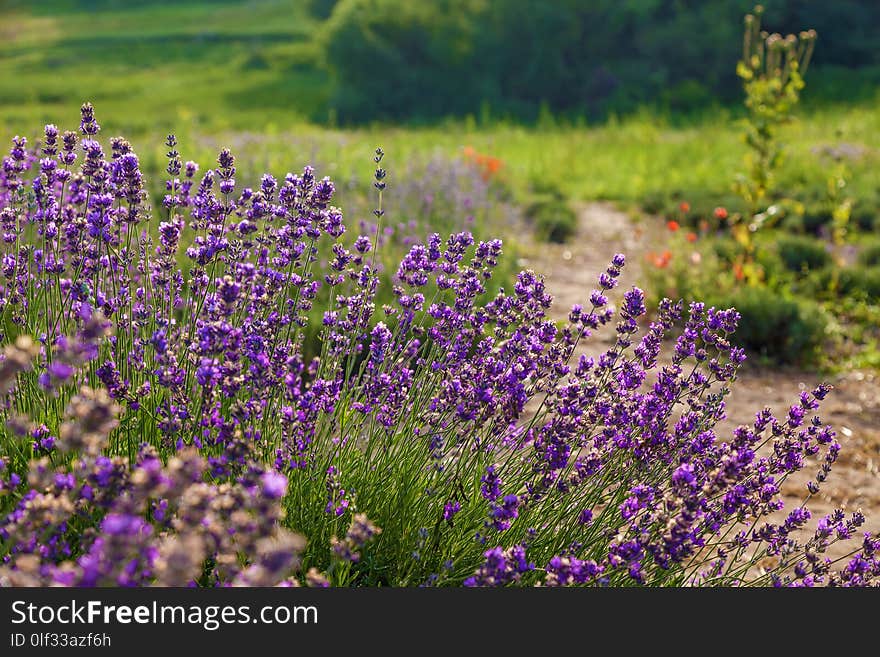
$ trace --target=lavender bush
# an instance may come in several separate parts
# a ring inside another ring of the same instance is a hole
[[[393,303],[377,305],[376,241],[384,219],[382,151],[376,151],[376,231],[348,240],[341,211],[331,204],[335,186],[308,167],[279,181],[267,174],[254,189],[237,185],[234,157],[225,149],[207,172],[181,159],[174,136],[168,138],[167,194],[158,213],[148,207],[137,156],[123,139],[112,139],[107,158],[91,105],[84,105],[79,134],[48,126],[36,150],[17,137],[0,173],[2,264],[0,391],[4,424],[0,465],[0,583],[15,585],[621,585],[865,585],[878,583],[880,538],[857,535],[865,517],[834,512],[809,530],[808,499],[819,491],[840,451],[831,428],[812,415],[830,388],[803,393],[782,418],[764,409],[725,440],[713,428],[724,415],[724,399],[746,355],[727,341],[739,318],[737,312],[664,301],[648,326],[643,292],[633,287],[616,314],[607,300],[625,262],[616,254],[593,290],[560,327],[548,318],[551,299],[540,276],[525,270],[487,302],[480,302],[501,256],[501,241],[477,241],[466,231],[412,245],[393,276]],[[791,474],[806,467],[818,469],[802,504],[784,514],[780,487]],[[616,317],[616,343],[598,359],[578,355],[577,345]],[[317,302],[322,303],[319,357],[306,357],[301,347]],[[682,322],[669,364],[659,364],[664,338]],[[833,543],[847,545],[840,560],[826,556]]]

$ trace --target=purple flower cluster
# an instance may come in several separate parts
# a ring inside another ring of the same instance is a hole
[[[373,524],[363,512],[354,515],[345,537],[341,540],[334,537],[331,540],[331,548],[336,557],[349,562],[357,562],[361,556],[359,550],[381,533],[381,529]]]
[[[492,586],[498,586],[520,581],[523,575],[534,570],[535,564],[527,562],[525,546],[517,545],[505,550],[498,546],[484,552],[485,562],[480,567],[474,576],[467,578],[464,582],[464,586],[469,587]]]
[[[61,439],[88,445],[68,467],[52,467],[46,458],[32,462],[28,475],[29,489],[0,527],[0,536],[11,548],[0,568],[0,583],[11,585],[119,586],[216,584],[221,585],[273,585],[289,581],[305,543],[301,537],[280,527],[281,499],[286,489],[286,478],[251,461],[234,480],[217,485],[203,482],[207,463],[193,448],[181,451],[165,465],[153,448],[142,446],[133,465],[123,458],[102,456],[119,409],[105,392],[84,388],[68,407]],[[82,533],[75,528],[87,522],[96,522],[95,531]],[[249,555],[244,565],[239,555]]]
[[[715,433],[744,352],[730,341],[740,315],[734,310],[663,301],[651,319],[641,289],[624,290],[618,312],[609,304],[626,259],[618,253],[565,323],[552,321],[550,295],[541,276],[529,270],[493,289],[503,244],[461,232],[409,241],[397,269],[386,270],[378,257],[380,222],[391,220],[381,200],[388,190],[381,149],[376,152],[375,188],[381,197],[373,230],[351,237],[333,200],[336,186],[310,168],[243,187],[234,155],[225,149],[205,172],[182,159],[175,136],[167,137],[164,196],[152,211],[138,157],[126,140],[115,138],[105,151],[92,106],[84,105],[79,135],[48,125],[36,150],[17,137],[0,170],[0,341],[0,411],[3,451],[0,455],[0,579],[8,583],[96,584],[284,584],[303,561],[304,584],[350,583],[504,585],[875,584],[880,576],[877,537],[865,536],[841,569],[826,554],[831,545],[856,543],[864,516],[820,518],[811,538],[806,505],[773,522],[784,505],[781,488],[791,474],[820,463],[806,498],[820,490],[840,452],[833,429],[813,414],[830,388],[820,384],[778,417],[768,408],[725,438]],[[579,355],[578,345],[597,331],[614,331],[609,348],[596,358]],[[660,353],[680,325],[667,360]],[[315,539],[309,546],[288,527]],[[388,304],[377,295],[387,281]]]

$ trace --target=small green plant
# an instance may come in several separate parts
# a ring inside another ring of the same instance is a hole
[[[880,298],[880,266],[870,266],[866,267],[854,266],[836,270],[838,287],[840,293],[856,298],[861,298],[867,301],[876,303]]]
[[[827,188],[828,201],[831,207],[832,227],[832,239],[835,245],[840,245],[844,244],[849,228],[853,205],[853,199],[844,194],[847,183],[847,171],[841,164],[828,179]]]
[[[538,237],[543,240],[558,243],[564,243],[576,233],[577,223],[577,215],[567,201],[563,193],[551,183],[543,182],[533,182],[532,187],[534,194],[525,209],[526,215],[533,224]]]
[[[749,149],[746,159],[746,172],[737,176],[736,189],[746,202],[749,209],[749,220],[765,208],[774,191],[774,176],[783,159],[783,149],[777,138],[779,127],[791,121],[793,109],[799,101],[804,85],[803,78],[813,52],[816,36],[815,30],[802,31],[799,35],[790,34],[784,37],[777,33],[769,34],[761,29],[762,6],[758,5],[745,19],[743,57],[737,66],[737,74],[743,82],[747,114],[744,137]]]
[[[322,20],[329,18],[338,3],[338,0],[307,0],[305,4],[309,13],[313,16]]]
[[[787,269],[794,272],[800,272],[804,270],[818,270],[832,263],[832,258],[824,243],[820,240],[806,236],[794,235],[780,235],[777,240],[777,247],[779,256]]]
[[[753,287],[745,286],[722,298],[714,298],[711,303],[734,304],[742,316],[737,334],[733,338],[734,342],[752,352],[779,363],[797,363],[814,362],[820,348],[825,341],[829,320],[818,304],[801,299],[790,299],[767,287]]]
[[[880,224],[876,220],[878,212],[878,205],[880,202],[876,196],[870,197],[857,197],[853,203],[852,206],[850,219],[855,229],[866,232],[871,232],[876,228],[880,228]]]
[[[859,263],[867,267],[874,266],[880,266],[880,238],[867,243],[862,249],[858,257]]]

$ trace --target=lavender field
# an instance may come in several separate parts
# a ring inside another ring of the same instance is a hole
[[[592,183],[553,163],[553,149],[587,129],[543,111],[544,128],[520,127],[515,116],[492,127],[450,122],[451,128],[380,124],[348,131],[314,123],[300,142],[226,106],[235,125],[195,126],[186,112],[174,117],[116,97],[105,104],[93,81],[46,101],[0,103],[13,134],[0,176],[0,587],[97,587],[876,586],[880,581],[880,445],[876,375],[880,285],[873,182],[874,145],[854,156],[805,155],[788,144],[818,36],[806,29],[790,36],[761,32],[759,8],[747,15],[738,78],[745,98],[736,128],[744,137],[723,191],[681,173],[686,189],[647,184],[641,195],[598,200],[574,190]],[[14,4],[0,9],[22,26],[0,70],[22,66],[45,16]],[[177,7],[129,9],[152,18],[157,43],[174,11],[198,12],[210,2]],[[648,125],[635,119],[616,129],[613,119],[597,130],[625,141]],[[299,69],[292,76],[321,103],[321,82]],[[56,8],[85,39],[77,2]],[[359,3],[344,0],[326,20],[335,29]],[[229,2],[211,16],[231,29],[237,9]],[[660,141],[686,141],[687,131],[732,130],[707,122]],[[124,10],[109,6],[96,12],[96,30]],[[81,47],[74,36],[33,49]],[[131,140],[103,127],[130,123]],[[276,69],[253,63],[255,80]],[[628,185],[607,177],[604,190]]]

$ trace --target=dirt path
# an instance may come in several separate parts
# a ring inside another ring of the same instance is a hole
[[[849,512],[861,508],[868,518],[868,529],[880,532],[880,377],[869,371],[852,371],[829,377],[803,370],[761,368],[745,364],[728,400],[727,419],[718,425],[719,436],[727,439],[736,425],[752,423],[756,412],[767,406],[783,417],[800,392],[826,380],[835,387],[820,409],[822,420],[833,425],[842,448],[840,457],[818,497],[809,502],[815,518],[840,506]],[[554,311],[563,319],[573,303],[584,303],[590,290],[596,286],[596,279],[614,253],[621,252],[627,255],[627,263],[616,291],[618,298],[626,289],[638,283],[647,252],[661,250],[664,238],[661,220],[648,217],[637,222],[609,204],[595,203],[580,208],[578,233],[565,245],[531,244],[525,251],[521,264],[545,275],[549,291],[555,296]],[[788,509],[802,499],[807,481],[815,475],[815,465],[786,483],[784,489]],[[607,349],[613,337],[608,331],[593,337],[583,348],[584,353],[598,354]]]

